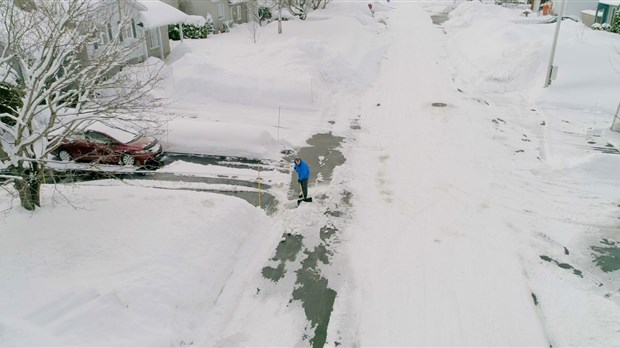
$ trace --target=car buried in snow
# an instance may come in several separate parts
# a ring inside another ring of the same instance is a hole
[[[77,131],[66,137],[61,141],[56,151],[57,158],[64,162],[72,161],[81,162],[89,162],[107,164],[114,164],[152,168],[160,167],[163,151],[161,144],[154,138],[99,124],[84,129]]]

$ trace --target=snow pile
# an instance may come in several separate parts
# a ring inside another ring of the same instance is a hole
[[[447,47],[453,60],[458,81],[485,93],[497,93],[516,92],[533,97],[540,94],[545,80],[556,23],[540,23],[534,18],[526,19],[517,11],[490,4],[474,1],[460,4],[450,15],[450,20],[443,24],[449,36]],[[553,65],[559,66],[557,79],[553,83],[554,88],[545,90],[539,100],[542,105],[549,104],[572,108],[584,108],[612,113],[618,105],[620,92],[620,55],[618,51],[620,35],[592,30],[571,20],[563,20]],[[588,63],[584,66],[584,56]]]
[[[246,288],[240,281],[248,274],[260,274],[260,267],[282,234],[264,213],[241,200],[221,195],[182,191],[157,190],[128,186],[80,186],[73,188],[56,188],[62,191],[54,193],[55,187],[44,187],[45,206],[50,208],[31,213],[16,211],[2,220],[2,242],[0,246],[0,263],[3,272],[0,290],[5,300],[0,301],[0,343],[5,346],[22,345],[78,345],[133,346],[169,344],[175,346],[189,344],[202,335],[202,330],[218,318],[216,313],[207,314],[224,288],[231,287],[242,291]],[[35,334],[31,327],[37,327]]]
[[[450,52],[460,80],[464,83],[475,85],[482,92],[500,93],[518,91],[527,91],[537,84],[542,84],[545,68],[545,55],[547,51],[547,46],[538,28],[532,25],[519,25],[511,21],[519,18],[518,12],[498,6],[476,2],[468,2],[457,7],[450,15],[450,20],[443,25],[450,36],[447,45]]]
[[[328,10],[315,11],[306,21],[293,19],[285,23],[282,35],[277,35],[277,22],[256,28],[257,44],[252,41],[252,27],[242,24],[226,35],[216,35],[204,40],[186,40],[177,46],[169,59],[161,96],[167,98],[166,110],[172,115],[165,141],[168,150],[173,151],[230,155],[235,154],[258,158],[278,159],[281,151],[303,145],[307,137],[311,136],[311,130],[328,127],[325,109],[331,107],[332,91],[339,93],[360,93],[376,76],[379,70],[378,64],[389,43],[377,34],[386,30],[385,24],[379,23],[377,18],[372,18],[366,4],[359,3],[333,2]],[[364,44],[360,45],[358,38],[364,36]]]

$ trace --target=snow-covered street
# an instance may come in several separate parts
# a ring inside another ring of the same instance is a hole
[[[0,192],[0,346],[329,346],[616,346],[620,340],[620,258],[618,244],[620,134],[609,130],[620,96],[620,40],[617,34],[596,32],[570,21],[563,23],[556,63],[561,67],[558,77],[548,89],[542,87],[554,26],[523,17],[518,11],[488,3],[463,1],[431,2],[405,1],[375,2],[371,14],[365,2],[333,1],[326,9],[312,12],[306,20],[285,21],[283,35],[277,35],[275,21],[261,28],[258,44],[250,44],[246,26],[208,38],[177,44],[163,70],[164,78],[157,93],[168,100],[161,113],[168,118],[160,140],[167,151],[256,158],[249,166],[195,164],[180,157],[146,179],[105,180],[43,186],[43,207],[33,213],[21,209],[10,191]],[[298,186],[291,159],[299,153],[311,166],[310,194],[314,202],[296,205]],[[253,194],[266,190],[278,208],[265,211],[242,200],[212,192],[229,190]],[[257,187],[211,182],[157,181],[158,175],[257,181]],[[433,25],[431,15],[450,10],[449,21]]]
[[[362,127],[365,131],[358,140],[364,151],[352,151],[351,166],[364,169],[352,178],[355,227],[346,233],[352,269],[350,291],[354,295],[344,309],[356,314],[351,335],[363,345],[458,345],[518,345],[539,346],[547,344],[544,331],[533,304],[530,290],[521,266],[513,232],[505,226],[503,200],[495,197],[510,173],[495,164],[499,158],[493,138],[492,110],[456,90],[444,52],[445,36],[431,22],[427,13],[415,4],[402,4],[390,19],[393,44],[387,54],[382,76],[365,97],[373,102],[364,107]]]

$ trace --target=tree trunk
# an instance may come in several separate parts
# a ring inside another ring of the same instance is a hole
[[[22,180],[16,181],[15,186],[19,194],[21,206],[27,210],[35,210],[36,208],[41,206],[40,202],[41,174],[38,170],[36,172],[24,175]]]
[[[282,6],[281,1],[283,0],[279,0],[278,3],[278,34],[282,34]]]

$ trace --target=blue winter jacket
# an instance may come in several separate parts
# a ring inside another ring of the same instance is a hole
[[[300,164],[295,163],[295,171],[297,172],[298,176],[298,180],[300,180],[309,179],[310,175],[310,169],[306,162],[304,160],[300,160]]]

